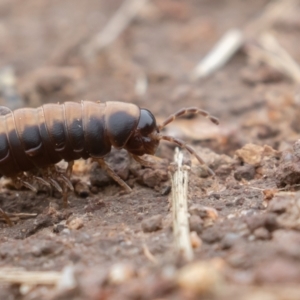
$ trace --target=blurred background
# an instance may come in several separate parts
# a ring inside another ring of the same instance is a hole
[[[160,120],[181,107],[189,105],[206,109],[221,119],[222,128],[218,129],[198,119],[190,131],[192,123],[170,126],[171,134],[180,135],[186,126],[185,134],[201,140],[218,139],[216,148],[228,152],[244,144],[248,138],[264,143],[271,137],[269,142],[276,148],[285,148],[281,133],[284,129],[284,135],[294,139],[294,133],[299,133],[298,114],[294,108],[298,107],[300,74],[298,63],[300,59],[299,44],[300,18],[299,0],[280,1],[256,0],[251,1],[233,0],[111,0],[64,1],[36,0],[0,0],[0,88],[1,104],[13,109],[28,106],[36,107],[48,102],[78,101],[82,99],[106,101],[115,100],[131,102],[150,109]],[[218,43],[220,47],[216,53],[212,53]],[[198,131],[195,137],[195,127]]]
[[[299,60],[300,7],[297,0],[278,1],[258,0],[249,1],[235,0],[111,0],[64,1],[36,0],[0,0],[0,80],[1,104],[13,109],[28,106],[35,107],[48,102],[78,101],[82,99],[106,101],[115,100],[131,102],[150,109],[160,120],[183,106],[197,106],[207,110],[220,118],[222,124],[219,129],[199,119],[193,122],[170,125],[170,131],[176,135],[190,135],[192,139],[207,140],[219,140],[215,144],[215,150],[229,152],[251,139],[259,143],[269,143],[278,149],[285,148],[286,137],[293,140],[300,130],[298,118],[299,91],[297,87],[300,81]]]

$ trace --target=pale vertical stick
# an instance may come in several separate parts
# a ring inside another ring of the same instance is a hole
[[[176,148],[174,159],[175,163],[174,170],[171,175],[172,187],[172,200],[173,222],[173,228],[176,251],[187,261],[191,261],[193,258],[193,252],[191,244],[190,235],[189,223],[188,216],[187,195],[188,185],[188,167],[183,165],[182,164],[183,158],[183,154]]]

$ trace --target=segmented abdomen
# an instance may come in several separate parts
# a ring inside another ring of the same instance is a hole
[[[115,146],[113,141],[114,135],[106,128],[110,122],[116,122],[115,118],[109,118],[115,110],[117,114],[120,107],[111,103],[98,103],[87,101],[81,101],[81,103],[71,102],[67,102],[63,104],[47,104],[35,109],[31,108],[25,108],[12,111],[3,109],[0,119],[0,175],[11,176],[23,171],[27,171],[37,168],[42,168],[56,163],[63,159],[67,161],[75,160],[80,158],[97,157],[102,157],[110,151],[111,145]],[[132,117],[133,123],[129,127],[134,126],[137,121],[139,108],[131,106],[133,110]],[[126,141],[128,137],[125,136]]]

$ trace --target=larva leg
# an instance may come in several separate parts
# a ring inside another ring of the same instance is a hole
[[[28,178],[30,181],[30,177],[29,177],[23,173],[24,174],[21,174],[15,178],[14,179],[16,185],[19,186],[23,186],[27,188],[36,193],[37,191],[37,190],[33,185],[28,182]]]
[[[59,192],[62,193],[63,199],[63,207],[66,208],[68,207],[68,192],[69,190],[74,191],[73,185],[72,184],[66,173],[68,172],[68,170],[64,171],[60,171],[57,167],[58,166],[53,166],[50,171],[52,175],[56,180],[50,178],[48,179],[52,181],[52,183]],[[61,184],[61,185],[57,182],[58,180]],[[71,170],[71,169],[70,169],[69,174]],[[71,167],[72,168],[72,164]]]
[[[72,173],[72,170],[74,165],[74,161],[70,161],[69,163],[68,161],[68,166],[66,170],[66,174],[68,178],[70,178]]]
[[[47,171],[48,171],[46,176],[47,179],[51,184],[54,187],[61,193],[63,193],[63,189],[61,185],[57,182],[62,182],[64,187],[65,184],[69,189],[73,191],[73,186],[70,180],[65,175],[63,171],[58,170],[58,169],[55,165],[50,167],[49,167]],[[55,180],[51,178],[51,177],[55,178]]]
[[[59,170],[57,166],[53,166],[49,168],[49,172],[56,180],[49,178],[48,179],[52,184],[63,196],[63,204],[64,208],[68,208],[68,192],[69,190],[74,191],[74,188],[69,178],[68,173],[71,174],[72,170],[72,165],[73,167],[74,162],[70,162],[72,163],[69,163],[68,167],[65,171]],[[62,183],[61,186],[58,182]]]
[[[63,191],[61,187],[57,181],[51,178],[48,178],[48,179],[51,184],[58,192],[62,193]]]
[[[63,207],[66,208],[68,207],[68,189],[66,185],[64,185],[63,188]]]
[[[130,193],[132,190],[117,174],[113,171],[105,161],[104,159],[94,158],[94,160],[98,162],[101,168],[105,170],[108,174],[111,177],[122,187],[126,190],[126,192]]]
[[[49,182],[43,178],[42,177],[33,175],[33,179],[40,183],[42,185],[47,187],[48,195],[51,196],[52,196],[53,190],[50,182]]]
[[[34,180],[35,180],[45,185],[49,188],[53,187],[59,192],[63,194],[64,207],[68,206],[67,205],[68,190],[74,191],[73,185],[67,175],[67,172],[71,173],[73,163],[72,161],[70,165],[69,163],[69,169],[65,170],[61,170],[55,165],[53,165],[45,169],[41,170],[37,170],[39,177],[35,174],[30,174]]]
[[[41,177],[39,176],[34,176],[33,174],[33,179],[42,184],[43,185],[47,186],[49,189],[51,186],[51,184]]]
[[[173,122],[176,118],[189,114],[189,113],[194,114],[199,114],[207,118],[213,123],[217,125],[219,125],[219,121],[216,117],[212,116],[207,112],[196,107],[188,107],[190,108],[185,108],[181,109],[175,113],[169,116],[162,124],[158,126],[159,131],[160,130],[167,126],[169,123]]]
[[[64,173],[60,171],[56,168],[56,169],[58,176],[58,180],[62,181],[63,183],[63,193],[62,191],[63,197],[63,204],[64,208],[67,208],[68,206],[68,192],[69,190],[74,191],[74,188],[69,178],[70,178],[72,172],[73,164],[74,166],[74,161],[72,161],[68,163],[68,166]]]
[[[61,171],[56,168],[56,176],[58,180],[64,183],[69,190],[74,191],[74,188],[70,180],[68,174],[67,176],[67,172],[66,171],[66,175]]]

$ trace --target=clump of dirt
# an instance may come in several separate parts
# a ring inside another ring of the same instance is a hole
[[[288,185],[294,185],[299,183],[300,181],[300,140],[296,141],[291,149],[284,151],[281,158],[280,165],[278,169],[276,174],[277,186],[280,187],[284,187]]]

